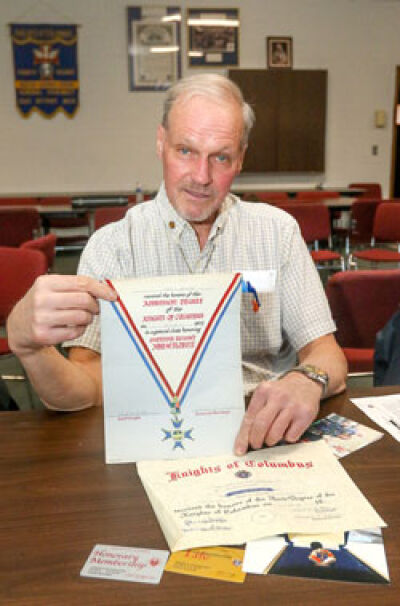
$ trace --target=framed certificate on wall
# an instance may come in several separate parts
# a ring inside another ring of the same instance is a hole
[[[134,91],[143,91],[166,90],[181,77],[181,11],[179,7],[136,6],[127,8],[128,26],[129,90]]]

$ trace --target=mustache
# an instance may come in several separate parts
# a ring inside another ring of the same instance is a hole
[[[196,183],[188,183],[183,186],[184,189],[190,190],[190,192],[197,194],[209,196],[213,194],[213,189],[208,186],[202,186]]]

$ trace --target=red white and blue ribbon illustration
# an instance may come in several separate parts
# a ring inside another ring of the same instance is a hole
[[[171,383],[150,349],[137,324],[132,317],[111,280],[105,280],[118,294],[117,301],[111,304],[120,322],[158,388],[169,408],[173,429],[169,430],[163,429],[165,439],[172,439],[174,443],[173,448],[183,448],[182,439],[192,439],[192,429],[186,431],[181,428],[183,420],[181,416],[182,408],[187,398],[188,393],[206,352],[220,323],[241,285],[242,278],[240,273],[236,273],[218,302],[207,323],[197,343],[176,389],[172,387]]]

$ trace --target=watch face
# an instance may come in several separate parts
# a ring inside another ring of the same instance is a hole
[[[311,376],[311,374],[313,374],[317,377],[322,378],[320,379],[326,381],[328,380],[328,376],[326,372],[312,365],[305,365],[304,367],[305,371],[309,372]]]
[[[319,383],[323,386],[323,393],[324,395],[328,387],[329,378],[326,372],[312,365],[299,365],[296,369],[312,380],[313,380]]]

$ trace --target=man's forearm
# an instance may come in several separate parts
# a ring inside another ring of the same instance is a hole
[[[47,408],[55,410],[65,411],[80,410],[97,405],[101,405],[101,387],[91,373],[79,365],[66,358],[55,347],[45,347],[19,358],[25,369],[34,389]]]
[[[329,380],[327,391],[324,395],[324,398],[334,395],[341,392],[346,388],[347,364],[345,357],[342,350],[337,344],[333,335],[328,335],[317,340],[302,349],[299,353],[299,360],[301,364],[310,364],[322,369],[328,374]]]

